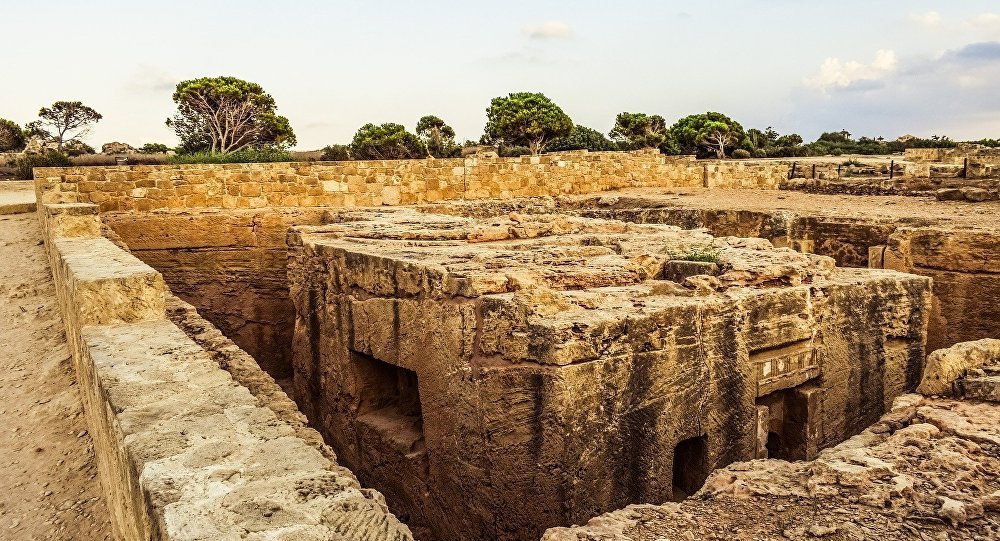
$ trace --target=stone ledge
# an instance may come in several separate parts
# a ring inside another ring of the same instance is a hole
[[[353,474],[327,458],[232,377],[208,353],[164,317],[166,288],[160,274],[100,234],[97,206],[83,204],[45,204],[39,213],[90,429],[93,436],[102,485],[111,510],[115,538],[130,540],[222,540],[361,539],[375,541],[412,541],[410,530],[389,512],[380,493],[361,488]]]
[[[167,321],[151,321],[127,325],[86,327],[81,331],[87,367],[93,367],[96,390],[107,406],[103,423],[122,438],[121,460],[139,476],[135,487],[113,482],[119,504],[146,497],[153,515],[163,522],[152,526],[166,539],[330,539],[343,535],[355,539],[409,540],[409,532],[387,510],[379,494],[362,490],[353,475],[324,458],[320,452],[295,436],[292,427],[278,420],[272,410],[261,407],[247,389],[240,386],[176,326]],[[139,494],[128,494],[137,487]]]

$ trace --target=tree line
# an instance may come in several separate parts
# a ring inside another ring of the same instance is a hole
[[[565,111],[542,93],[520,92],[494,98],[486,110],[487,122],[480,140],[458,143],[454,129],[438,116],[428,115],[419,119],[412,132],[399,123],[366,124],[358,130],[349,144],[324,147],[322,160],[436,158],[461,156],[463,148],[484,145],[496,147],[501,155],[510,156],[577,150],[591,151],[657,149],[666,155],[692,154],[702,158],[755,158],[851,154],[887,154],[914,147],[948,147],[957,144],[946,137],[918,138],[910,137],[892,141],[868,137],[853,138],[846,130],[822,134],[815,142],[805,143],[799,134],[780,134],[773,129],[747,129],[724,113],[712,112],[689,115],[669,125],[661,115],[636,112],[619,112],[609,134],[575,123]],[[296,144],[296,136],[287,118],[278,114],[275,100],[260,85],[233,77],[206,77],[179,82],[172,97],[178,111],[165,121],[181,142],[175,150],[162,144],[148,143],[138,150],[151,153],[173,150],[182,156],[199,156],[206,161],[221,161],[242,156],[244,161],[288,158],[285,151]],[[23,126],[0,118],[0,152],[21,150],[33,136],[54,147],[57,153],[72,155],[95,152],[81,139],[103,116],[79,101],[59,101],[40,110],[38,119]],[[996,140],[982,140],[983,145],[1000,146]]]

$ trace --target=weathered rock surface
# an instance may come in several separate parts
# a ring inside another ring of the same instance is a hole
[[[102,145],[101,153],[106,155],[121,154],[134,154],[138,153],[138,150],[128,144],[119,142],[110,142]]]
[[[393,510],[442,539],[531,539],[548,525],[569,524],[636,501],[659,501],[696,491],[710,469],[760,456],[811,457],[876,422],[895,397],[915,387],[920,377],[930,281],[894,272],[836,268],[830,258],[774,248],[768,241],[716,237],[675,227],[520,213],[515,208],[496,218],[474,219],[395,209],[379,212],[331,212],[329,225],[292,228],[288,276],[296,314],[293,348],[295,398],[310,420],[364,484],[380,487]],[[710,259],[706,274],[686,275],[682,283],[663,279],[668,264],[678,268],[690,259]]]
[[[106,238],[97,236],[101,226],[94,205],[45,205],[40,214],[87,417],[115,536],[124,539],[200,540],[209,539],[362,539],[374,541],[406,541],[413,538],[408,528],[389,512],[379,492],[361,488],[351,471],[336,464],[301,419],[287,409],[287,398],[244,356],[221,348],[235,348],[179,305],[176,317],[204,344],[221,349],[213,355],[165,318],[166,292],[161,275]],[[256,395],[233,379],[254,387]]]
[[[960,343],[948,348],[935,351],[928,355],[923,378],[917,391],[925,395],[932,395],[951,396],[961,394],[960,381],[962,377],[985,366],[1000,366],[1000,340],[994,339],[984,339],[978,341]]]
[[[769,459],[736,464],[713,473],[700,493],[680,504],[638,505],[595,518],[582,527],[550,529],[542,541],[654,541],[660,539],[800,539],[875,540],[924,539],[982,540],[1000,537],[1000,408],[990,404],[907,396],[898,400],[896,408],[863,433],[821,453],[815,461],[791,463]]]

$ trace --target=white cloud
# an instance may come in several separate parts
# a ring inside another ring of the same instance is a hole
[[[1000,14],[996,13],[982,13],[972,18],[970,22],[973,27],[990,32],[1000,32]]]
[[[814,88],[801,88],[792,98],[793,103],[790,115],[798,125],[824,126],[823,131],[847,126],[853,133],[891,137],[904,133],[911,133],[927,136],[937,133],[959,139],[976,139],[994,136],[1000,115],[1000,106],[994,98],[996,89],[1000,84],[1000,41],[981,41],[950,50],[936,56],[904,56],[866,65],[894,66],[874,79],[856,79],[846,85],[832,84],[817,93]]]
[[[930,11],[923,13],[911,13],[910,18],[912,21],[920,25],[930,28],[935,28],[941,25],[942,21],[942,17],[940,13],[935,11]]]
[[[174,90],[176,84],[181,80],[157,67],[146,64],[141,64],[136,67],[131,75],[125,83],[125,89],[130,92],[135,93],[161,93]]]
[[[529,25],[522,28],[522,32],[532,39],[564,39],[572,37],[573,33],[573,29],[568,24],[557,21],[549,21],[539,25]]]
[[[838,58],[827,58],[821,66],[818,74],[804,81],[807,86],[824,90],[837,87],[846,87],[859,82],[871,82],[876,81],[895,71],[898,65],[896,53],[890,50],[878,50],[871,64],[865,64],[855,61],[843,61]]]

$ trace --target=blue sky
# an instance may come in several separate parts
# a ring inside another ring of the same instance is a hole
[[[3,6],[4,45],[0,63],[0,116],[23,123],[34,119],[38,108],[59,99],[85,101],[105,116],[86,139],[96,146],[115,139],[137,145],[147,142],[177,142],[163,122],[175,109],[169,97],[177,81],[200,76],[231,75],[258,82],[272,94],[298,134],[300,150],[347,141],[364,122],[399,122],[412,129],[421,115],[436,114],[455,127],[460,139],[479,138],[490,98],[514,91],[544,91],[577,122],[607,132],[619,111],[659,113],[670,122],[688,114],[716,109],[751,127],[773,126],[781,132],[798,132],[810,141],[823,131],[847,129],[856,135],[884,136],[945,134],[965,140],[1000,136],[1000,3],[993,1],[844,0],[824,3],[800,0],[719,0],[708,3],[660,1],[388,1],[213,1],[177,0],[147,4],[112,0],[40,0]]]

